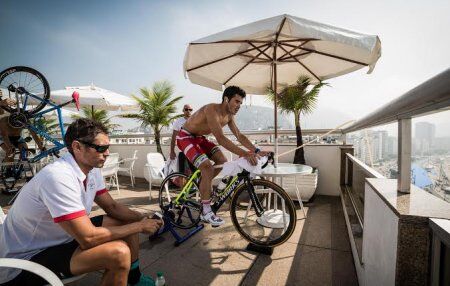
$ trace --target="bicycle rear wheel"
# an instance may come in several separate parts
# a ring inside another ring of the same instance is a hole
[[[8,97],[11,99],[16,100],[17,105],[13,106],[2,106],[2,108],[10,113],[15,113],[19,111],[24,113],[27,115],[31,115],[38,112],[44,108],[46,104],[45,100],[50,99],[50,87],[45,77],[41,73],[34,69],[23,66],[14,66],[16,67],[11,67],[5,70],[0,73],[0,97]]]
[[[285,191],[278,185],[270,181],[259,179],[255,179],[251,181],[254,190],[248,189],[247,184],[241,184],[237,189],[232,199],[230,210],[232,221],[238,232],[248,241],[256,245],[273,247],[281,244],[287,241],[294,231],[296,224],[296,211],[293,202]],[[255,204],[260,204],[262,214],[256,211]],[[256,196],[250,198],[253,191]]]
[[[159,192],[159,205],[164,214],[170,218],[172,224],[179,228],[188,229],[198,225],[200,220],[201,208],[199,189],[197,182],[193,181],[189,187],[189,194],[181,199],[176,204],[175,200],[181,192],[190,178],[186,175],[182,173],[172,173],[163,180]]]

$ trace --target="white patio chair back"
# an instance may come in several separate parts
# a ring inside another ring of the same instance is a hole
[[[314,168],[313,173],[307,174],[300,174],[293,177],[286,177],[283,179],[283,183],[282,187],[290,196],[293,200],[308,202],[313,195],[317,187],[318,179],[318,170]]]
[[[149,183],[150,199],[151,201],[151,189],[152,185],[160,186],[164,178],[164,175],[162,171],[165,165],[164,157],[159,153],[148,153],[147,156],[147,163],[146,165],[147,171],[143,173],[146,179]]]
[[[111,153],[107,158],[104,165],[101,169],[101,171],[102,175],[105,179],[111,186],[115,186],[119,194],[120,194],[119,184],[118,180],[118,176],[117,173],[119,169],[119,153]],[[109,179],[109,182],[106,180]]]
[[[133,157],[124,159],[119,162],[120,163],[119,172],[121,172],[125,173],[130,176],[131,184],[133,188],[135,183],[134,173],[133,175],[134,167],[135,163],[138,158],[137,156],[138,150],[135,150],[133,154]]]

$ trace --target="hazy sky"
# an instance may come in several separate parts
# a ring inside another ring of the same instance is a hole
[[[182,70],[183,58],[188,42],[229,28],[285,13],[364,33],[379,35],[382,45],[382,55],[373,73],[367,76],[365,69],[328,81],[331,85],[320,94],[318,109],[325,110],[333,109],[356,119],[364,116],[445,69],[449,68],[450,58],[450,0],[418,1],[366,1],[362,0],[348,1],[281,1],[110,1],[41,1],[1,0],[0,11],[0,70],[16,64],[35,67],[47,77],[53,90],[69,86],[94,84],[126,95],[137,94],[140,87],[150,87],[154,81],[168,79],[176,86],[176,95],[182,95],[196,108],[208,102],[219,102],[220,92],[195,85],[185,79]],[[260,96],[253,96],[246,102],[259,105],[270,105]],[[438,122],[450,122],[449,113],[435,117]]]

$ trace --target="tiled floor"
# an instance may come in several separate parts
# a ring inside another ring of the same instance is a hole
[[[338,197],[316,196],[313,202],[306,204],[307,210],[307,218],[303,220],[303,213],[298,209],[297,214],[299,219],[294,233],[287,243],[275,248],[271,256],[256,253],[245,250],[247,244],[234,229],[228,212],[225,210],[220,213],[227,221],[226,225],[213,229],[209,226],[178,247],[173,246],[174,240],[170,233],[166,233],[160,237],[150,241],[146,236],[141,235],[140,255],[141,267],[143,272],[154,277],[158,271],[163,271],[168,285],[354,285],[358,284],[340,200]],[[158,210],[155,200],[150,205],[148,199],[148,185],[143,181],[139,181],[138,186],[134,189],[127,185],[122,185],[120,197],[115,190],[111,193],[117,200],[139,211]],[[102,274],[97,272],[89,274],[71,285],[98,285]],[[120,178],[120,182],[127,182],[127,178]],[[94,214],[101,213],[101,210],[95,210]],[[154,189],[153,198],[157,195]],[[3,206],[5,200],[0,200]]]

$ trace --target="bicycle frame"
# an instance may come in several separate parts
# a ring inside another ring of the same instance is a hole
[[[259,217],[263,213],[263,209],[261,203],[256,195],[252,184],[247,171],[245,171],[240,174],[233,176],[230,181],[225,188],[218,194],[214,194],[213,196],[219,199],[215,203],[211,205],[211,208],[215,214],[229,197],[233,195],[238,186],[243,182],[247,185],[249,192],[250,197],[255,207],[255,211]],[[185,199],[192,193],[191,188],[194,180],[200,179],[201,175],[200,170],[196,170],[190,177],[188,181],[184,186],[181,192],[176,197],[174,202],[176,205],[180,204],[180,201]]]
[[[65,137],[64,123],[62,117],[61,108],[66,105],[70,104],[77,101],[73,99],[63,104],[57,105],[52,102],[48,100],[45,100],[35,95],[30,93],[25,90],[24,94],[26,95],[25,99],[23,103],[23,110],[27,110],[26,109],[28,102],[28,97],[31,97],[42,102],[44,102],[51,107],[37,113],[27,116],[27,118],[40,118],[45,114],[57,110],[59,126],[62,135],[61,139]],[[51,142],[56,146],[48,150],[42,151],[40,153],[29,160],[32,163],[38,161],[43,158],[64,148],[66,144],[60,142],[54,138],[44,130],[38,128],[32,125],[27,123],[26,127]],[[20,108],[18,107],[16,113],[20,113]],[[18,101],[17,94],[16,96],[17,104],[19,104]]]

